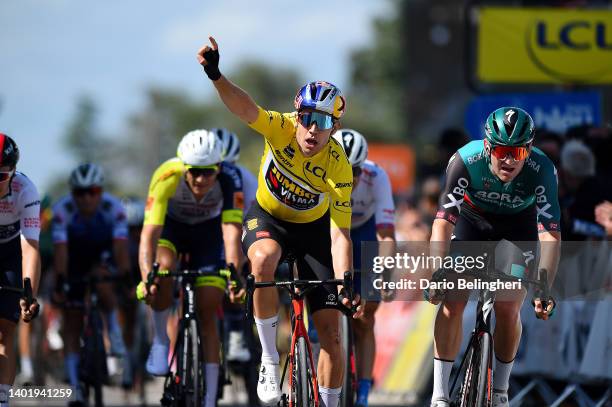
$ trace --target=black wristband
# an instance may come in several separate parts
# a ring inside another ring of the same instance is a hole
[[[221,76],[221,74],[218,66],[219,62],[219,52],[216,50],[210,50],[205,52],[203,56],[207,63],[204,67],[204,70],[209,79],[214,81],[218,80]]]

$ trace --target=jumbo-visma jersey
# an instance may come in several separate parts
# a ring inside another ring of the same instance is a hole
[[[350,228],[351,220],[352,168],[341,145],[334,139],[330,137],[328,144],[318,153],[311,157],[303,157],[296,140],[297,114],[267,111],[259,107],[258,119],[249,125],[265,137],[265,147],[259,170],[256,198],[260,206],[274,217],[288,222],[303,223],[311,222],[320,218],[330,209],[331,226],[337,228]]]

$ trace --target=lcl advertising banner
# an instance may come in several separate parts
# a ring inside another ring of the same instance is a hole
[[[526,83],[541,84],[552,83],[607,84],[612,83],[612,11],[548,8],[526,8],[484,7],[479,9],[478,22],[477,74],[479,81],[487,83]]]

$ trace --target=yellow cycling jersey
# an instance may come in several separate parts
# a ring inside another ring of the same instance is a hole
[[[239,170],[231,164],[223,163],[221,170],[213,187],[202,199],[197,200],[189,188],[185,179],[186,168],[182,161],[177,158],[173,158],[163,163],[154,173],[152,177],[145,209],[144,225],[164,225],[166,216],[181,223],[192,224],[200,223],[221,215],[222,222],[242,223],[243,205],[242,179]]]
[[[249,126],[265,137],[265,147],[259,170],[256,198],[260,206],[267,212],[278,219],[290,222],[303,223],[311,222],[320,218],[330,209],[331,226],[337,228],[350,228],[351,216],[352,168],[341,145],[331,137],[326,147],[314,156],[306,157],[302,155],[296,140],[297,113],[280,113],[259,108],[258,119]]]

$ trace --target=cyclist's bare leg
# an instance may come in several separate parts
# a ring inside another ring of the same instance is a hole
[[[220,363],[220,346],[219,333],[217,327],[217,318],[216,313],[223,300],[225,293],[218,288],[214,287],[199,287],[196,292],[196,297],[197,307],[200,325],[200,332],[202,340],[202,346],[204,359],[206,363]]]
[[[68,376],[69,383],[72,387],[78,385],[78,363],[80,348],[80,335],[83,329],[84,310],[80,308],[63,307],[62,312],[63,316],[62,320],[63,328],[62,330],[63,334],[65,361],[66,372]]]
[[[374,336],[375,313],[379,306],[379,302],[367,302],[365,308],[363,319],[353,319],[353,323],[356,358],[357,375],[359,379],[371,379],[376,349],[375,337]]]
[[[462,324],[463,314],[467,301],[444,301],[438,309],[435,322],[434,333],[434,375],[432,400],[449,398],[449,387],[450,375],[454,359],[459,351],[462,339]]]
[[[38,322],[35,320],[30,323],[23,323],[19,324],[17,328],[18,332],[18,347],[21,367],[20,374],[26,376],[30,379],[32,375],[33,377],[31,350],[30,347],[32,331],[32,324]]]
[[[520,316],[520,311],[525,296],[525,292],[513,294],[521,298],[517,301],[501,301],[497,300],[494,304],[495,318],[496,320],[494,334],[493,333],[495,353],[498,358],[504,361],[510,361],[514,359],[518,348],[522,331],[522,326]]]
[[[462,324],[463,314],[467,301],[444,301],[438,310],[436,317],[434,331],[434,357],[446,360],[454,360],[459,351],[462,339]]]
[[[525,297],[525,291],[521,290],[512,292],[513,299],[520,298],[518,301],[495,301],[494,308],[496,320],[494,333],[495,369],[493,388],[497,390],[507,391],[509,386],[509,379],[515,356],[519,346],[522,329],[520,314],[522,303]]]
[[[170,307],[172,303],[172,292],[173,286],[172,279],[166,278],[160,278],[158,284],[158,288],[154,299],[151,304],[152,309],[155,311],[163,311]],[[175,252],[164,246],[157,246],[157,255],[156,260],[160,266],[160,270],[168,270],[172,271],[175,270],[177,257]]]
[[[14,322],[4,319],[0,319],[0,384],[11,385],[13,384],[15,378],[16,360],[16,356],[14,348],[16,325]]]
[[[344,364],[344,352],[341,345],[339,326],[340,311],[333,309],[321,309],[312,314],[313,321],[318,334],[321,347],[317,372],[320,386],[330,388],[339,388],[342,384]]]
[[[271,239],[262,239],[253,243],[248,250],[248,257],[250,261],[251,272],[254,276],[256,282],[266,281],[270,281],[274,279],[274,274],[280,260],[282,252],[280,245],[275,241]],[[278,312],[279,302],[277,289],[273,287],[255,290],[253,297],[254,315],[260,319],[266,319],[276,316]]]

